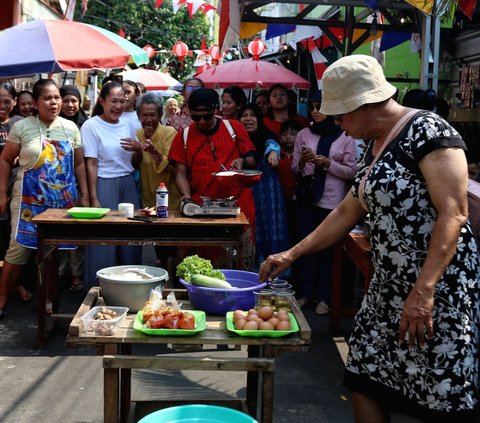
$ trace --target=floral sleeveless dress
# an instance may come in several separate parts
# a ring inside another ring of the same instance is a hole
[[[423,157],[437,148],[452,147],[466,148],[457,132],[446,122],[435,114],[423,111],[416,114],[387,148],[368,176],[365,187],[365,199],[369,211],[368,222],[372,231],[370,237],[375,271],[368,292],[356,317],[349,342],[350,350],[346,366],[345,386],[408,414],[437,421],[473,421],[473,410],[477,407],[479,382],[478,365],[480,300],[479,261],[476,244],[468,223],[463,227],[458,239],[456,253],[436,288],[434,310],[434,339],[428,340],[423,347],[410,347],[398,344],[399,324],[405,300],[421,269],[426,256],[437,214],[428,194],[427,186],[417,164]],[[372,159],[370,144],[363,155],[353,189],[354,196],[358,199],[358,185]]]

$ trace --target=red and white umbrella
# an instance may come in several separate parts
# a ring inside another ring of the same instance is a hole
[[[182,89],[182,84],[177,80],[168,74],[153,70],[140,68],[138,69],[130,70],[119,73],[121,74],[124,80],[130,80],[134,82],[140,82],[145,86],[147,90],[166,90],[168,89],[177,90],[177,91]]]

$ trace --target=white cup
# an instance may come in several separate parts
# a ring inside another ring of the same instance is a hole
[[[134,215],[134,205],[131,203],[121,203],[119,204],[118,205],[118,209],[119,215],[127,217],[133,217]]]

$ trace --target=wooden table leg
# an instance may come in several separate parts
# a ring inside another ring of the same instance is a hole
[[[104,368],[104,423],[118,423],[120,420],[120,370],[118,369]],[[115,344],[105,344],[104,349],[105,354],[113,355],[118,354],[119,347]]]
[[[257,419],[257,408],[258,394],[259,372],[247,372],[247,392],[246,396],[247,406],[249,411],[249,415]],[[260,347],[251,345],[248,348],[248,358],[259,358],[260,354]]]
[[[273,410],[274,388],[274,371],[270,372],[262,372],[262,378],[261,419],[262,423],[273,423]],[[264,349],[264,358],[275,358],[276,356],[275,347],[265,346]]]
[[[58,312],[59,304],[58,264],[58,249],[54,249],[51,254],[47,257],[46,262],[45,274],[46,276],[45,282],[46,298],[47,299],[52,302],[53,310],[54,313]]]
[[[45,262],[43,238],[44,240],[43,232],[40,228],[37,233],[38,247],[36,256],[37,272],[36,288],[37,302],[37,349],[44,349],[45,347],[46,318],[45,309],[46,294],[45,285]]]
[[[120,370],[120,419],[121,423],[127,423],[131,405],[131,376],[132,370],[124,368]],[[120,348],[120,355],[131,355],[132,348],[131,344],[122,344]]]

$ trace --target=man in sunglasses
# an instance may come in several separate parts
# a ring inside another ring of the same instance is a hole
[[[193,122],[189,127],[179,132],[173,141],[169,154],[169,159],[175,163],[176,173],[176,184],[183,198],[187,198],[201,204],[201,197],[224,198],[232,196],[238,199],[238,204],[250,223],[249,232],[250,241],[255,238],[253,234],[255,211],[251,189],[233,185],[228,188],[220,186],[217,178],[212,174],[228,169],[256,168],[256,154],[255,149],[245,129],[239,122],[232,120],[224,120],[214,114],[220,105],[218,95],[213,89],[197,89],[191,93],[188,103],[191,118]],[[250,266],[254,258],[252,253]],[[249,254],[244,252],[245,259]],[[251,248],[253,253],[253,242]]]

